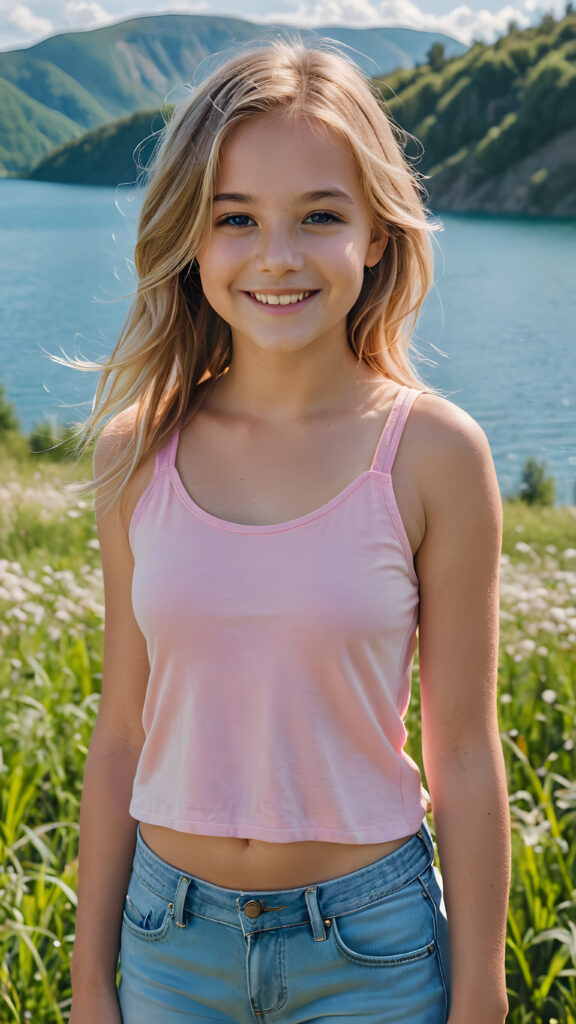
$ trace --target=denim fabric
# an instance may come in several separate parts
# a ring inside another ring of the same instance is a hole
[[[292,1024],[342,1024],[343,1019],[370,1024],[445,1024],[449,1012],[450,978],[448,931],[439,874],[433,864],[433,844],[425,821],[418,832],[401,848],[362,869],[317,884],[285,890],[247,892],[223,888],[186,874],[157,856],[144,842],[138,829],[133,867],[126,896],[121,936],[119,998],[124,1024],[179,1024],[183,1021]]]

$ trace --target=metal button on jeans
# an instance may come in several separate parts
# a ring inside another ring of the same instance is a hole
[[[286,908],[286,905],[270,907],[266,907],[261,901],[249,900],[244,906],[243,910],[246,916],[250,918],[257,918],[262,914],[276,911],[280,911]]]
[[[243,910],[245,915],[249,918],[255,919],[259,917],[263,911],[262,905],[258,901],[250,900],[244,905]]]

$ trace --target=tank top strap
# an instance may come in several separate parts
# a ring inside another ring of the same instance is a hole
[[[165,443],[159,450],[156,456],[155,467],[155,472],[158,473],[175,465],[175,459],[179,441],[180,429],[176,428]]]
[[[423,393],[425,389],[413,388],[403,385],[398,392],[383,430],[374,458],[371,469],[387,474],[391,472],[397,450],[408,415],[413,404],[419,394]]]

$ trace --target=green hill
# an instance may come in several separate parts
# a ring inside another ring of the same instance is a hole
[[[11,139],[0,157],[0,174],[11,175],[26,171],[61,142],[71,140],[86,131],[144,109],[157,108],[170,100],[170,90],[193,79],[197,65],[214,53],[235,49],[260,39],[268,39],[281,28],[292,35],[298,30],[305,40],[324,35],[352,48],[352,54],[372,74],[391,71],[398,67],[410,68],[426,59],[426,53],[433,43],[442,43],[450,55],[462,54],[467,47],[452,38],[435,33],[393,28],[354,29],[325,26],[314,31],[258,24],[234,18],[187,15],[163,15],[137,18],[95,30],[58,35],[26,49],[0,53],[0,76],[36,106],[25,108],[34,111],[33,125],[27,130],[27,115],[20,118],[19,132],[11,131],[9,112],[0,103],[0,139]],[[60,134],[54,138],[55,125],[60,125]]]
[[[132,183],[136,180],[137,168],[132,154],[139,147],[138,164],[145,165],[153,146],[152,138],[147,145],[146,140],[164,124],[160,110],[149,110],[140,112],[93,130],[51,152],[49,156],[40,161],[26,177],[32,179],[63,183],[109,186],[114,187],[121,183]]]
[[[422,143],[424,151],[416,166],[432,179],[426,182],[434,208],[505,213],[524,212],[576,216],[576,15],[572,14],[557,22],[547,14],[540,25],[521,32],[512,26],[511,31],[490,47],[477,42],[466,54],[444,62],[439,51],[434,63],[379,79],[383,96],[393,117]],[[412,146],[411,154],[415,159],[418,151]]]
[[[576,216],[576,14],[520,33],[514,29],[491,46],[476,43],[467,53],[447,61],[440,46],[431,53],[432,63],[401,69],[377,80],[389,111],[400,126],[416,136],[425,149],[410,142],[406,151],[421,172],[430,176],[426,182],[432,209]],[[135,180],[137,171],[132,155],[138,145],[148,138],[138,158],[143,165],[154,141],[149,137],[163,126],[160,108],[148,110],[94,130],[58,148],[37,164],[28,176],[40,180],[113,186]]]
[[[82,128],[86,129],[100,124],[109,117],[107,110],[94,98],[91,92],[58,66],[40,57],[27,58],[24,51],[0,53],[0,67],[3,78],[19,88],[29,98],[35,101],[43,107],[64,115]]]
[[[43,154],[65,141],[82,134],[82,129],[73,121],[62,113],[47,109],[35,100],[31,98],[10,82],[0,77],[0,106],[2,125],[0,132],[0,164],[11,165],[15,151],[20,163],[29,166],[34,165]]]

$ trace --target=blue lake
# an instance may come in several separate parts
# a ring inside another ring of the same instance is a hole
[[[556,478],[557,503],[576,503],[576,220],[566,220],[439,214],[445,229],[437,233],[435,285],[427,299],[413,338],[423,359],[417,364],[424,377],[481,423],[489,439],[502,492],[507,495],[517,490],[524,461],[530,455],[546,461],[549,473]],[[95,387],[95,375],[76,372],[54,364],[45,353],[65,352],[94,359],[111,351],[127,311],[135,282],[132,261],[139,197],[130,185],[116,190],[0,179],[0,378],[27,431],[39,420],[53,417],[65,423],[82,417]]]

